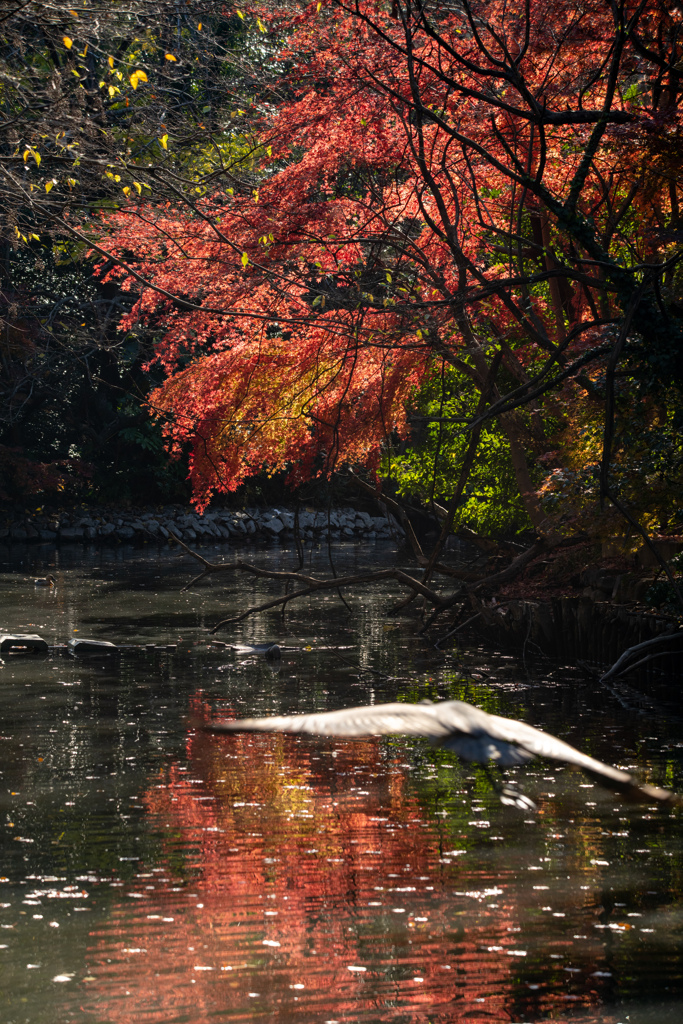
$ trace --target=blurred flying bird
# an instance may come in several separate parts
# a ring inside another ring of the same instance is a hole
[[[683,807],[683,799],[676,794],[650,785],[639,783],[630,773],[599,761],[581,752],[562,740],[525,723],[488,713],[462,701],[452,700],[435,703],[423,702],[416,704],[392,703],[318,713],[213,722],[204,727],[210,732],[282,732],[353,738],[369,736],[400,734],[426,737],[445,749],[452,750],[463,760],[502,768],[523,764],[537,756],[577,766],[596,782],[618,793],[629,801]],[[526,810],[535,808],[533,802],[515,789],[493,781],[502,802]]]

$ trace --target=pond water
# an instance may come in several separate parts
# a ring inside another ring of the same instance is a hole
[[[79,636],[127,644],[115,661],[74,657],[55,647],[47,657],[3,656],[0,717],[0,1019],[7,1024],[152,1024],[266,1021],[303,1024],[557,1021],[656,1024],[683,1016],[683,831],[681,814],[622,804],[577,772],[543,762],[510,773],[540,807],[534,815],[500,805],[484,772],[415,739],[348,741],[269,735],[210,736],[196,725],[211,714],[262,714],[320,710],[385,700],[456,697],[552,731],[599,758],[636,769],[643,779],[682,789],[683,723],[670,703],[661,710],[628,707],[569,668],[465,646],[441,653],[420,637],[416,618],[386,618],[392,597],[384,590],[349,596],[350,612],[334,593],[289,606],[284,622],[277,610],[260,614],[219,634],[235,644],[277,641],[284,649],[279,663],[217,647],[207,631],[218,620],[278,594],[278,584],[226,573],[183,594],[179,590],[197,572],[192,562],[169,553],[44,551],[6,555],[0,570],[0,623],[4,630],[40,634],[53,646]],[[336,571],[350,571],[394,559],[391,549],[340,547]],[[294,553],[280,548],[252,553],[259,565],[293,569]],[[31,577],[53,571],[55,588],[35,588]],[[311,554],[310,567],[328,573],[326,552]]]

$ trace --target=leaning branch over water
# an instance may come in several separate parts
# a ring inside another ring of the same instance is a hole
[[[302,588],[248,609],[239,615],[221,620],[210,632],[214,633],[221,627],[241,621],[254,614],[274,607],[285,606],[292,600],[320,591],[338,588],[344,586],[381,582],[385,580],[394,579],[414,592],[423,596],[437,607],[445,607],[451,603],[450,599],[445,600],[437,593],[401,570],[394,568],[379,571],[329,579],[320,579],[297,572],[286,572],[271,570],[266,570],[240,560],[230,563],[212,563],[171,533],[172,539],[204,566],[203,571],[182,589],[185,590],[193,584],[216,572],[232,570],[246,573],[257,577],[289,582],[296,582],[304,584]]]
[[[671,654],[675,652],[675,642],[683,638],[683,630],[672,627],[668,632],[633,646],[624,651],[611,668],[600,677],[600,682],[604,683],[638,667],[647,662],[665,654]],[[648,654],[634,662],[634,659],[645,652]],[[663,651],[655,649],[666,647],[669,649]]]
[[[468,602],[475,613],[481,610],[481,598],[490,592],[492,587],[507,583],[526,569],[536,558],[550,550],[579,543],[583,537],[569,538],[558,541],[541,538],[520,554],[504,569],[487,576],[482,576],[473,581],[470,572],[438,566],[438,571],[445,571],[460,582],[460,587],[447,595],[441,594],[401,569],[391,568],[347,576],[322,579],[294,571],[267,570],[241,560],[213,563],[186,544],[171,532],[169,537],[203,566],[202,572],[183,587],[184,591],[214,573],[232,571],[286,583],[298,583],[303,585],[298,589],[251,607],[238,615],[221,620],[210,632],[215,633],[221,628],[241,621],[257,613],[278,607],[283,608],[292,601],[324,590],[338,590],[343,587],[378,583],[394,580],[411,592],[411,599],[421,594],[434,608],[420,632],[425,633],[440,614],[459,604],[466,606]]]

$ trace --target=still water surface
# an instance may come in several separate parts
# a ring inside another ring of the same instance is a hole
[[[221,639],[236,643],[275,640],[287,648],[278,664],[213,645],[207,629],[219,619],[277,593],[274,584],[225,575],[184,594],[179,589],[195,572],[189,560],[107,552],[85,555],[67,552],[0,564],[0,625],[4,630],[39,633],[53,645],[79,635],[130,645],[115,662],[72,657],[56,649],[46,657],[6,657],[0,669],[0,1019],[7,1024],[210,1024],[232,1021],[323,1022],[582,1022],[657,1024],[683,1018],[683,831],[680,813],[625,806],[572,770],[538,763],[512,773],[541,808],[535,816],[500,806],[482,772],[415,739],[343,741],[274,735],[208,736],[195,723],[213,713],[245,715],[321,710],[374,701],[454,696],[557,733],[599,758],[637,769],[642,778],[682,789],[683,725],[673,701],[622,703],[565,667],[472,649],[437,652],[419,637],[416,619],[386,619],[387,592],[353,596],[351,615],[334,594],[291,606],[284,621],[273,611],[232,627]],[[394,555],[350,546],[340,552],[337,570],[350,571]],[[254,554],[262,566],[293,568],[294,554],[278,549]],[[35,588],[30,580],[51,570],[58,579],[55,589]],[[311,568],[329,569],[320,553]]]

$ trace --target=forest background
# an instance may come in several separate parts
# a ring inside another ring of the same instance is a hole
[[[453,529],[507,540],[527,536],[548,545],[681,534],[683,527],[683,409],[681,161],[682,13],[663,0],[508,2],[343,2],[251,4],[94,0],[79,5],[19,3],[0,20],[1,351],[0,466],[2,498],[21,502],[194,500],[201,509],[216,495],[269,499],[292,487],[309,502],[351,477],[436,516],[444,536]]]

